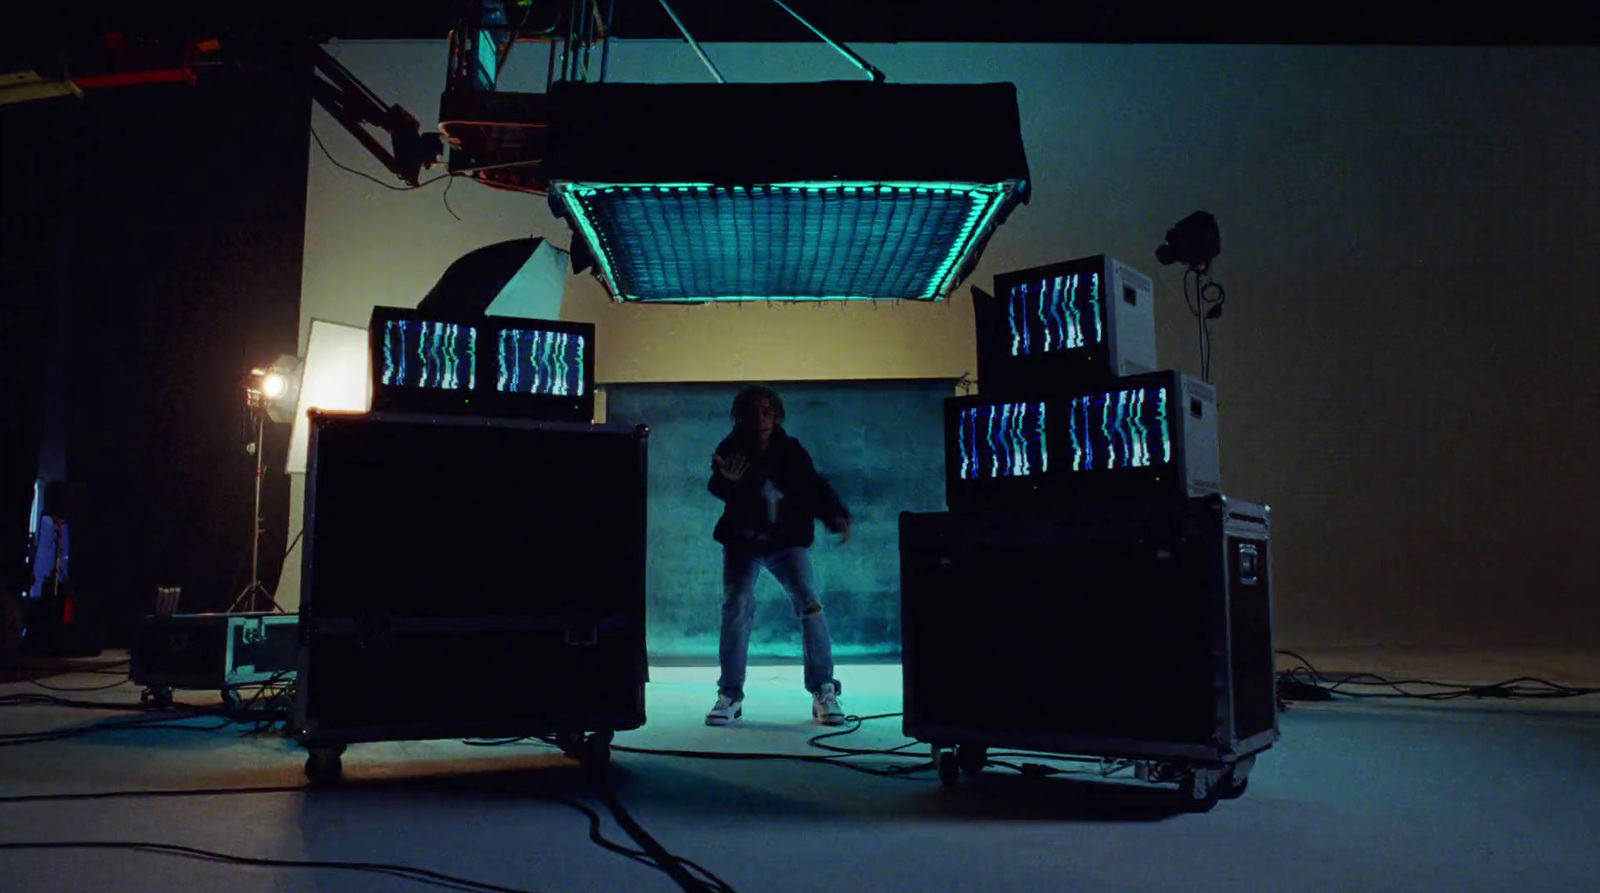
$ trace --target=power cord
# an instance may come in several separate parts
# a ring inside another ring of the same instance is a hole
[[[454,172],[445,174],[422,181],[415,185],[409,185],[397,186],[386,182],[372,175],[349,166],[335,159],[326,147],[314,127],[310,131],[313,139],[329,162],[339,169],[372,182],[388,190],[405,192],[423,188],[456,176]]]
[[[73,728],[34,733],[17,733],[0,735],[0,747],[17,746],[65,740],[100,732],[155,728],[205,733],[216,733],[233,724],[232,720],[223,720],[219,725],[202,727],[183,724],[183,720],[199,718],[194,714],[182,713],[175,716],[137,717],[118,720],[109,720]]]
[[[709,890],[715,893],[732,893],[733,888],[715,875],[696,865],[704,880],[692,874],[688,861],[669,852],[640,826],[615,795],[609,785],[602,782],[599,793],[601,800],[617,823],[641,848],[647,857],[687,893],[698,893]]]
[[[296,860],[254,859],[175,845],[139,841],[105,842],[0,843],[0,850],[91,848],[128,849],[238,864],[279,867],[339,868],[395,875],[422,882],[454,889],[496,891],[513,889],[417,868],[386,863],[362,863]],[[84,801],[130,798],[178,798],[208,796],[292,793],[305,793],[311,790],[307,785],[163,790],[137,790],[58,794],[21,795],[0,797],[0,806],[27,803]],[[612,852],[657,868],[662,867],[649,853],[619,844],[604,836],[599,813],[583,804],[563,798],[548,799],[584,814],[589,820],[589,837],[591,841]],[[721,893],[732,893],[733,887],[693,860],[661,851],[662,858],[685,867],[705,880],[692,879],[692,890],[708,889]],[[609,808],[626,816],[626,809],[613,799]],[[645,833],[629,816],[627,821],[641,833]]]
[[[43,841],[39,842],[0,842],[0,850],[49,850],[94,849],[144,852],[227,864],[284,868],[333,869],[387,875],[442,888],[487,893],[531,893],[524,889],[482,882],[430,870],[391,863],[322,860],[292,860],[241,856],[181,845],[141,841]]]
[[[131,680],[124,673],[123,677],[114,682],[102,685],[81,687],[56,686],[47,684],[35,679],[26,679],[27,683],[46,690],[65,693],[105,691],[128,684]]]
[[[1316,669],[1309,660],[1292,651],[1278,650],[1277,654],[1299,661],[1301,665],[1277,673],[1279,695],[1288,701],[1331,700],[1335,694],[1353,698],[1440,700],[1454,700],[1463,698],[1517,700],[1558,699],[1600,694],[1600,689],[1568,686],[1531,676],[1522,676],[1486,685],[1478,685],[1417,679],[1394,680],[1377,674],[1365,672],[1343,674],[1337,679]],[[1393,689],[1387,692],[1352,691],[1345,686],[1367,686]],[[1409,691],[1406,687],[1426,687],[1440,690],[1420,692]]]
[[[176,789],[144,789],[70,793],[61,793],[0,796],[0,805],[45,802],[62,802],[152,798],[152,799],[281,793],[297,793],[309,790],[307,785]]]
[[[578,802],[559,798],[555,801],[585,814],[590,819],[589,834],[591,841],[608,850],[654,868],[658,866],[646,852],[621,845],[605,838],[601,830],[601,819],[598,812]],[[671,856],[675,860],[703,877],[718,889],[729,891],[733,889],[708,870],[689,859],[678,856]]]
[[[1200,372],[1202,380],[1209,382],[1211,367],[1211,334],[1209,330],[1209,322],[1220,317],[1227,293],[1221,284],[1209,280],[1208,266],[1191,266],[1184,272],[1183,285],[1186,305],[1197,320],[1199,341]],[[1191,298],[1189,280],[1192,274],[1195,279],[1195,295]]]

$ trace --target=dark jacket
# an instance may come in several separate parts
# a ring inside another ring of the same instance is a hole
[[[850,514],[828,482],[815,469],[811,458],[799,441],[787,435],[780,425],[775,427],[766,450],[757,453],[753,439],[738,429],[719,444],[716,453],[729,460],[736,452],[744,455],[751,465],[739,481],[729,481],[713,467],[708,489],[726,504],[713,532],[714,540],[727,546],[740,546],[764,550],[789,547],[809,547],[815,540],[815,520],[821,519],[831,532],[836,532],[835,519],[850,519]]]

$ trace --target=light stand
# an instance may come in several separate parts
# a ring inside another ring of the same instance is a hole
[[[264,436],[265,414],[257,406],[252,406],[256,424],[256,438],[249,448],[256,458],[253,511],[253,523],[251,547],[251,581],[237,597],[229,608],[227,613],[255,611],[258,597],[264,599],[274,612],[282,613],[283,609],[261,583],[259,575],[259,549],[261,536],[264,531],[264,520],[261,513],[261,494],[265,467],[264,458]]]
[[[298,392],[300,371],[298,358],[284,354],[272,367],[252,370],[246,387],[247,405],[251,419],[255,424],[254,440],[246,448],[255,458],[251,548],[251,581],[234,600],[227,613],[256,611],[258,600],[264,600],[273,612],[286,613],[260,580],[260,541],[265,528],[261,505],[262,489],[265,470],[264,441],[265,424],[269,417],[274,421],[288,421],[292,416],[294,402]]]

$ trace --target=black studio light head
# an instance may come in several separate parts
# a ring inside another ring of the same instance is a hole
[[[1190,268],[1205,269],[1220,252],[1220,234],[1215,218],[1209,212],[1197,211],[1176,224],[1167,231],[1164,243],[1156,249],[1156,258],[1163,266],[1178,262]]]

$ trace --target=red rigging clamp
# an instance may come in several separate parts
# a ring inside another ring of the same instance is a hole
[[[195,84],[199,62],[220,51],[220,43],[215,39],[186,41],[180,44],[138,43],[130,40],[122,31],[111,31],[102,38],[101,45],[105,55],[100,59],[104,64],[94,73],[73,77],[71,82],[81,89],[91,89],[177,82]]]
[[[439,111],[439,132],[423,132],[416,117],[400,106],[386,103],[312,39],[305,38],[303,59],[310,59],[310,96],[399,180],[416,187],[423,168],[444,165],[447,151],[450,174],[472,177],[490,187],[542,194],[547,185],[545,173],[549,122],[547,95],[554,81],[588,81],[591,51],[599,46],[598,73],[603,82],[609,48],[610,14],[601,20],[598,0],[586,0],[583,16],[569,16],[562,34],[557,23],[545,28],[529,27],[527,8],[514,23],[506,0],[463,0],[462,16],[449,35],[450,61]],[[80,75],[48,80],[32,72],[0,73],[0,104],[96,89],[166,83],[195,84],[202,69],[231,65],[258,49],[253,40],[192,39],[186,35],[138,40],[119,30],[105,33],[96,47],[72,60]],[[550,44],[545,94],[498,91],[500,70],[515,44],[526,41]],[[271,27],[278,36],[303,30],[285,21]]]

